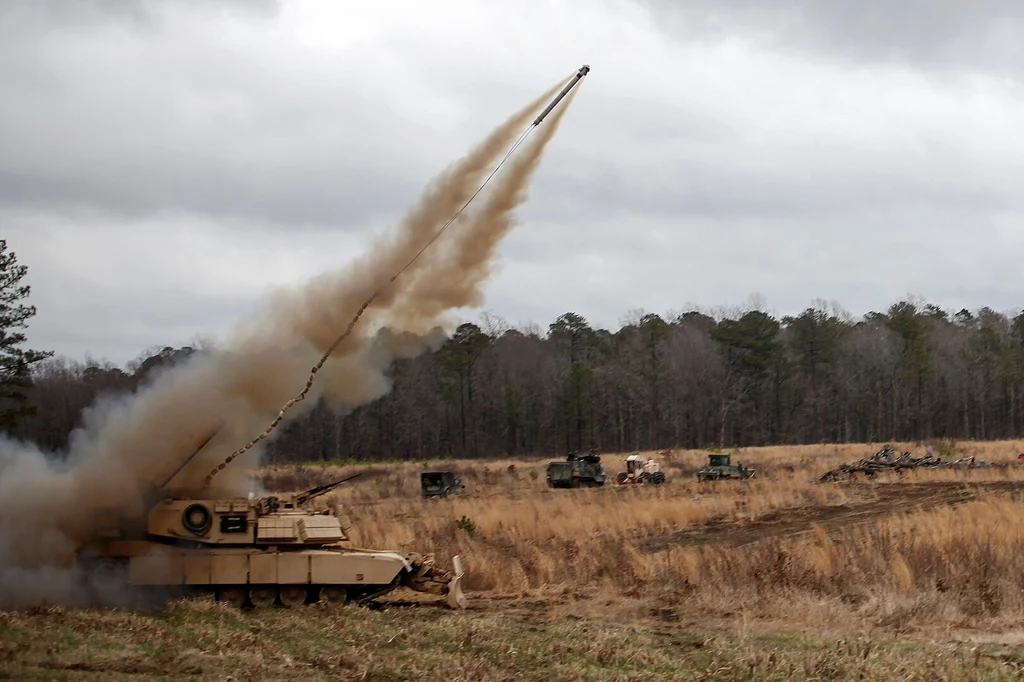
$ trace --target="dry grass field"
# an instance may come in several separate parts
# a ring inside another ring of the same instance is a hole
[[[754,480],[698,484],[693,473],[707,462],[705,451],[654,452],[669,480],[663,485],[548,490],[543,475],[549,459],[272,467],[255,472],[254,487],[281,492],[304,489],[360,470],[364,473],[325,500],[340,504],[352,522],[351,539],[358,546],[434,552],[445,566],[456,552],[464,558],[469,610],[454,613],[413,592],[397,591],[374,606],[242,612],[202,600],[176,603],[162,613],[140,614],[45,609],[0,615],[0,671],[19,679],[119,679],[156,674],[175,678],[240,679],[609,679],[1020,679],[1024,654],[1024,467],[1017,464],[1024,442],[933,444],[933,451],[947,459],[968,455],[1009,466],[997,469],[914,471],[840,483],[816,483],[818,476],[837,465],[871,455],[883,444],[754,448],[737,451],[732,458],[759,470]],[[419,472],[449,469],[464,480],[466,493],[446,500],[420,500]],[[623,469],[625,453],[601,456],[610,478]],[[896,450],[924,454],[920,444],[892,443]]]
[[[871,455],[878,445],[748,449],[733,458],[759,470],[750,482],[697,483],[694,472],[707,461],[705,452],[649,453],[661,461],[670,480],[662,486],[622,486],[612,483],[602,488],[548,489],[543,478],[546,460],[487,462],[413,463],[372,467],[336,494],[353,521],[352,541],[360,546],[411,548],[435,552],[442,563],[458,552],[466,559],[466,588],[482,595],[518,596],[544,592],[598,591],[605,601],[642,597],[664,604],[664,608],[723,615],[741,609],[748,619],[781,619],[814,628],[860,623],[897,627],[1000,627],[1024,616],[1024,503],[1017,492],[1024,484],[1024,468],[1016,467],[1016,455],[1024,450],[1024,442],[958,444],[953,454],[1012,464],[1004,469],[914,471],[845,483],[816,483],[821,473],[839,464]],[[356,468],[293,467],[261,471],[261,480],[270,489],[298,489],[353,472]],[[419,500],[418,473],[426,468],[449,468],[464,480],[467,494],[446,500]],[[624,468],[623,455],[602,458],[610,475]],[[897,443],[897,450],[922,451],[912,444]]]

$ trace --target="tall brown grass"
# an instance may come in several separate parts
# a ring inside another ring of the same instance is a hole
[[[754,448],[736,452],[733,460],[758,468],[758,477],[746,482],[697,483],[692,473],[706,462],[705,451],[649,453],[660,461],[670,480],[662,486],[620,486],[612,482],[600,489],[548,490],[544,478],[545,459],[366,466],[366,474],[335,494],[354,522],[350,537],[354,545],[435,552],[442,564],[458,553],[465,559],[466,589],[510,595],[554,589],[599,591],[607,600],[644,596],[693,609],[722,612],[741,607],[761,619],[789,614],[833,623],[855,615],[898,629],[914,623],[979,624],[1024,617],[1024,502],[1014,493],[987,497],[955,506],[900,509],[867,523],[823,527],[797,523],[788,534],[760,537],[755,533],[739,548],[728,540],[759,520],[770,529],[772,512],[787,511],[790,519],[815,519],[821,507],[861,508],[899,496],[900,485],[1024,481],[1024,468],[912,471],[868,484],[820,484],[815,481],[826,469],[873,454],[882,444]],[[260,471],[265,488],[298,490],[359,469],[353,466],[338,468],[311,466]],[[419,470],[449,467],[466,482],[467,494],[444,500],[419,500]],[[993,443],[960,443],[946,457],[964,456],[1015,464],[1024,441]],[[679,541],[684,535],[708,528],[713,523],[714,536],[698,546]],[[605,455],[603,459],[611,481],[626,455]],[[892,447],[921,454],[921,446],[895,442]]]

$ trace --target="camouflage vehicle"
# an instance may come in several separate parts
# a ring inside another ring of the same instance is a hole
[[[433,472],[422,472],[420,476],[421,484],[421,494],[424,499],[437,498],[446,498],[451,494],[463,491],[465,487],[459,478],[455,477],[450,471],[435,471]]]
[[[727,454],[709,454],[709,465],[697,472],[698,481],[714,481],[724,479],[735,479],[739,480],[752,478],[757,470],[746,467],[741,464],[731,464],[731,456]]]
[[[153,487],[142,518],[125,519],[113,514],[75,554],[75,563],[94,595],[135,594],[142,596],[151,591],[212,592],[216,599],[237,606],[267,607],[276,604],[291,608],[314,602],[338,603],[367,601],[400,587],[445,596],[450,608],[466,608],[461,585],[463,574],[460,557],[453,557],[454,572],[439,571],[432,555],[396,550],[375,550],[348,546],[347,525],[336,507],[317,509],[313,502],[351,477],[300,492],[281,496],[214,498],[197,495],[172,495],[165,486]]]
[[[602,486],[606,479],[606,474],[599,455],[592,451],[589,453],[581,456],[574,452],[567,455],[566,460],[553,462],[548,465],[546,475],[548,486],[554,488],[577,488],[583,486],[593,487]]]

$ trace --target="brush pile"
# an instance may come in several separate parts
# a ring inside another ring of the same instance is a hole
[[[1001,463],[993,463],[970,456],[948,461],[932,455],[929,450],[923,457],[912,457],[909,451],[898,455],[894,449],[887,446],[868,458],[862,459],[852,464],[844,464],[822,475],[817,481],[822,482],[830,482],[848,480],[857,472],[872,478],[881,471],[894,471],[900,475],[904,469],[921,468],[938,469],[1005,468],[1009,464]]]

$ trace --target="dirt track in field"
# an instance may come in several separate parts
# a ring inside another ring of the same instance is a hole
[[[850,501],[842,505],[802,507],[770,511],[749,521],[729,519],[714,520],[693,528],[648,538],[639,543],[641,551],[654,552],[677,546],[697,547],[710,545],[735,548],[767,539],[787,538],[810,532],[817,525],[832,533],[854,526],[876,522],[894,514],[920,512],[931,508],[961,504],[988,496],[1015,496],[1024,494],[1024,481],[958,481],[871,483],[842,484]],[[469,592],[469,611],[488,612],[499,611],[510,617],[532,621],[553,607],[569,605],[596,593],[594,586],[582,586],[575,589],[541,595],[502,595]],[[385,597],[382,604],[372,607],[416,606],[443,611],[446,607],[428,597],[403,595],[394,597]],[[679,615],[672,609],[654,609],[649,615],[658,620],[678,621]]]
[[[650,553],[672,546],[697,546],[713,544],[718,546],[737,547],[770,538],[785,538],[808,532],[817,524],[829,532],[856,525],[873,522],[891,514],[957,504],[978,499],[983,496],[1019,493],[1024,491],[1024,481],[998,481],[978,482],[944,481],[917,483],[851,484],[845,489],[852,501],[843,505],[803,507],[772,511],[749,521],[715,520],[698,527],[649,538],[641,543],[641,549]]]
[[[768,512],[750,521],[714,520],[700,526],[649,538],[639,545],[643,551],[654,552],[673,546],[693,547],[712,544],[723,547],[739,547],[771,538],[786,538],[801,535],[818,525],[830,532],[853,525],[876,521],[891,514],[916,511],[923,509],[960,504],[991,495],[1008,495],[1024,492],[1024,481],[1002,480],[973,482],[955,481],[934,481],[919,483],[902,483],[850,484],[846,490],[853,502],[832,506],[799,507]]]

